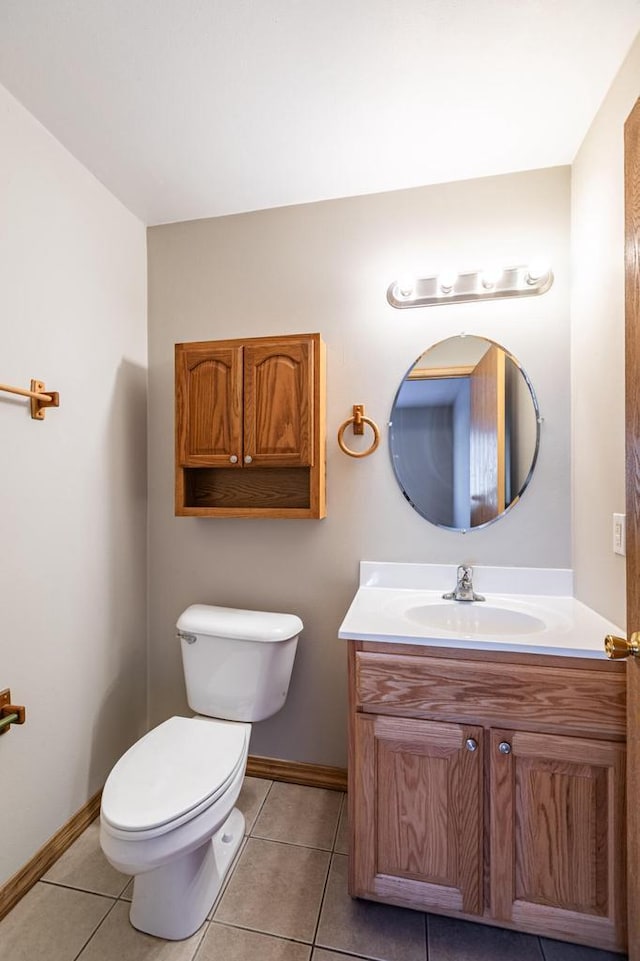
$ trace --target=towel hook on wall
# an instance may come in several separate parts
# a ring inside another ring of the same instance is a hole
[[[10,689],[6,689],[0,692],[0,735],[6,733],[12,724],[16,724],[20,725],[25,723],[26,711],[24,705],[15,705],[11,703],[11,694]]]
[[[26,389],[0,384],[0,391],[3,391],[30,398],[31,404],[31,415],[32,419],[44,420],[45,416],[45,409],[49,407],[59,407],[59,393],[51,391],[45,392],[45,386],[44,382],[32,379],[30,391]]]

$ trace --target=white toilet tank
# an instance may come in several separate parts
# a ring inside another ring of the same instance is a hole
[[[299,635],[303,628],[302,621],[296,615],[243,610],[205,605],[192,605],[184,611],[176,623],[180,639],[188,703],[195,712],[211,717],[248,722],[259,721],[276,713],[285,703]]]

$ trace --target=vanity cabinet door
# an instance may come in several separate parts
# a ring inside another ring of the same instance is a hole
[[[244,356],[244,461],[246,466],[281,466],[306,467],[313,465],[313,341],[310,337],[296,340],[255,344],[245,347]]]
[[[241,347],[217,346],[213,343],[201,345],[176,345],[176,432],[177,464],[184,467],[221,467],[242,466],[242,400],[243,384]]]
[[[473,914],[482,913],[483,731],[477,727],[415,719],[357,714],[354,719],[352,767],[353,779],[349,794],[351,831],[350,894],[421,909],[436,908]]]
[[[532,932],[571,940],[606,949],[623,949],[625,945],[624,861],[624,744],[562,736],[494,730],[490,731],[490,827],[491,917]]]

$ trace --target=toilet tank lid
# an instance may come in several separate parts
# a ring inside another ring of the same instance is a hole
[[[274,642],[283,641],[299,635],[303,628],[303,623],[298,616],[289,614],[255,611],[200,604],[195,604],[187,608],[180,616],[177,622],[178,631],[196,634],[255,641]]]

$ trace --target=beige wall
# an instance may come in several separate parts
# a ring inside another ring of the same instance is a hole
[[[15,872],[101,786],[114,760],[145,727],[146,407],[146,296],[145,232],[142,226],[4,90],[0,87],[0,382],[24,386],[37,377],[60,393],[61,409],[48,412],[44,423],[30,420],[26,402],[0,394],[2,448],[0,545],[0,688],[10,687],[15,700],[27,706],[27,723],[0,738],[0,767],[3,792],[0,834],[0,884]]]
[[[623,124],[640,92],[640,42],[637,38],[590,129],[574,163],[572,178],[572,286],[571,290],[573,402],[573,547],[577,597],[624,628],[625,624],[625,559],[612,552],[612,513],[625,511],[624,462],[624,183]]]
[[[298,613],[305,624],[287,704],[279,715],[254,727],[251,750],[255,754],[339,765],[345,763],[346,651],[336,632],[357,586],[359,559],[570,567],[569,207],[570,179],[568,167],[151,228],[149,232],[149,301],[150,723],[187,710],[175,629],[176,617],[189,603],[200,602]],[[173,517],[173,342],[300,332],[320,331],[328,346],[328,516],[324,521],[201,519]],[[485,335],[501,343],[523,363],[533,382],[545,418],[539,462],[533,482],[519,505],[496,525],[464,535],[435,528],[416,514],[403,498],[395,482],[389,458],[386,424],[396,389],[407,368],[428,345],[461,331]],[[557,278],[549,294],[535,298],[398,311],[386,304],[385,291],[390,281],[413,266],[425,271],[447,263],[460,269],[526,261],[538,255],[550,260]],[[359,462],[340,453],[334,435],[354,403],[363,403],[382,429],[383,441],[377,454]]]

